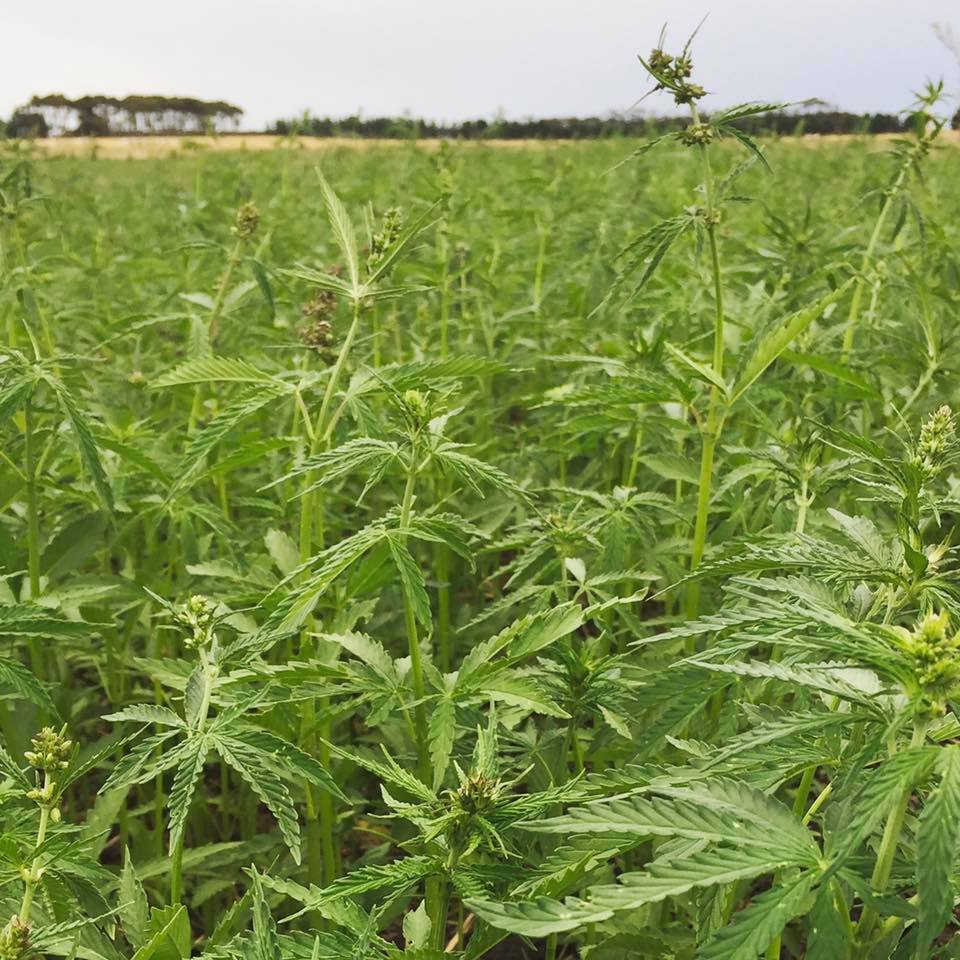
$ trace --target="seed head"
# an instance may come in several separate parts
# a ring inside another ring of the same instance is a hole
[[[692,59],[686,51],[677,57],[668,54],[656,47],[651,53],[647,61],[649,71],[657,82],[655,89],[666,89],[673,95],[675,102],[679,105],[691,103],[702,98],[707,93],[702,86],[690,82],[693,67]]]
[[[44,728],[31,740],[33,751],[27,751],[24,755],[30,765],[39,771],[49,773],[67,767],[67,759],[73,747],[73,742],[65,737],[65,726],[58,732],[49,726]]]
[[[13,916],[0,933],[0,960],[21,960],[27,956],[30,951],[29,936],[31,927],[17,916]]]
[[[681,137],[683,143],[688,146],[697,145],[705,145],[711,142],[714,137],[714,129],[708,124],[699,122],[690,125],[682,132]]]
[[[914,463],[921,468],[928,477],[935,476],[940,470],[954,443],[956,428],[955,417],[950,407],[944,404],[928,417],[921,427],[920,435],[916,447]]]
[[[216,603],[209,598],[198,594],[190,597],[188,601],[181,606],[176,617],[180,623],[192,630],[193,635],[185,641],[187,646],[204,647],[210,642],[216,609]]]
[[[429,395],[411,388],[404,393],[402,399],[404,411],[417,427],[421,427],[429,421],[432,415],[431,405]]]
[[[337,353],[333,346],[334,342],[332,327],[329,321],[317,318],[313,320],[299,330],[298,334],[301,341],[308,348],[315,351],[328,366],[336,361]]]
[[[372,237],[367,260],[367,267],[368,273],[373,273],[382,261],[386,253],[399,238],[402,224],[402,214],[399,208],[394,207],[386,211],[380,231]]]
[[[242,205],[237,211],[234,232],[240,240],[248,240],[253,237],[258,227],[259,221],[259,213],[255,204],[251,201]]]

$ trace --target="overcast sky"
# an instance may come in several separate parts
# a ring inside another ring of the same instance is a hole
[[[169,0],[146,3],[141,0],[0,0],[0,115],[5,116],[35,93],[154,93],[230,100],[245,109],[248,129],[307,110],[320,116],[413,114],[443,121],[492,116],[500,109],[509,117],[590,115],[627,110],[646,88],[635,54],[650,51],[665,20],[675,48],[705,14],[710,14],[695,44],[695,79],[713,92],[709,104],[721,106],[754,99],[795,101],[815,96],[853,111],[893,111],[905,105],[927,77],[944,76],[952,93],[960,93],[960,65],[933,35],[932,22],[951,23],[960,38],[960,3],[954,0],[472,0]],[[651,97],[644,109],[667,110],[666,100]]]

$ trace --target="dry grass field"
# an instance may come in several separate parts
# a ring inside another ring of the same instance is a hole
[[[32,143],[41,153],[54,156],[95,157],[114,159],[151,159],[198,151],[223,152],[228,151],[263,152],[280,147],[311,151],[327,151],[340,148],[366,150],[372,147],[397,148],[411,141],[395,139],[365,139],[350,137],[299,137],[294,140],[270,134],[249,133],[215,137],[163,136],[121,137],[66,137],[37,140]],[[493,146],[512,150],[541,149],[546,146],[567,145],[583,142],[576,140],[487,140],[463,141],[467,144]],[[829,142],[858,139],[844,135],[812,135],[793,139],[808,146],[818,146]],[[960,131],[945,131],[940,135],[943,143],[960,144]],[[424,149],[435,150],[442,141],[425,139],[415,142]],[[880,134],[871,138],[879,144],[894,139],[896,135]]]

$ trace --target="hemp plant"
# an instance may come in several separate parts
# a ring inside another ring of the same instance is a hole
[[[300,833],[291,781],[301,786],[308,784],[342,797],[342,793],[321,764],[259,722],[270,688],[244,690],[243,681],[232,678],[231,673],[249,663],[262,651],[259,645],[240,637],[229,643],[221,640],[222,619],[215,604],[208,598],[197,594],[178,608],[155,596],[185,632],[184,646],[195,655],[196,661],[182,685],[182,716],[166,706],[147,704],[129,706],[106,717],[108,721],[137,723],[142,733],[151,724],[162,730],[142,740],[119,760],[108,778],[104,789],[127,789],[158,777],[172,768],[174,775],[167,799],[170,870],[170,903],[180,904],[183,894],[183,853],[191,805],[210,754],[216,754],[248,787],[272,814],[293,860],[300,862]]]
[[[698,104],[708,91],[693,80],[692,37],[676,56],[663,51],[662,43],[640,62],[654,83],[653,91],[664,90],[672,96],[676,105],[688,108],[691,122],[682,130],[670,132],[645,144],[630,159],[665,141],[676,141],[698,153],[702,178],[697,202],[679,215],[663,220],[643,233],[624,249],[622,256],[628,259],[620,282],[640,270],[633,296],[646,285],[671,247],[684,235],[693,231],[700,245],[705,239],[709,255],[710,291],[713,306],[712,351],[708,362],[699,361],[674,344],[667,343],[668,352],[684,375],[698,380],[709,388],[705,411],[696,404],[690,406],[700,437],[700,462],[697,481],[696,510],[690,549],[690,570],[697,570],[707,548],[715,454],[730,410],[738,402],[767,367],[840,296],[834,290],[763,330],[755,330],[751,349],[739,358],[739,369],[732,381],[727,374],[725,283],[722,265],[720,228],[729,205],[741,198],[732,191],[735,183],[753,160],[768,168],[765,156],[753,140],[737,126],[737,121],[777,109],[782,105],[767,103],[745,103],[706,117],[701,115]],[[747,148],[749,160],[733,168],[723,179],[717,179],[711,154],[714,141],[729,135]],[[693,580],[687,593],[687,615],[696,616],[699,606],[699,585]],[[663,395],[662,401],[674,400],[675,396]]]
[[[873,318],[885,278],[886,260],[877,256],[878,248],[884,238],[884,230],[889,219],[900,205],[902,213],[891,232],[891,240],[895,239],[903,225],[908,210],[918,211],[907,190],[910,177],[922,177],[922,165],[946,124],[946,120],[934,112],[944,93],[944,83],[928,82],[923,92],[916,95],[916,105],[910,116],[913,137],[896,139],[890,158],[894,163],[894,171],[886,187],[874,193],[882,197],[882,202],[867,243],[864,249],[848,309],[842,344],[842,359],[845,363],[850,357],[860,319],[864,289],[869,286],[871,294],[868,315]]]

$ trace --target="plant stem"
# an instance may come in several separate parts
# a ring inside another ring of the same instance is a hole
[[[212,693],[220,670],[214,660],[210,659],[204,647],[198,646],[198,653],[203,671],[204,685],[195,730],[191,735],[198,736],[202,734],[209,715]],[[183,887],[182,876],[182,868],[185,834],[185,829],[181,829],[171,853],[171,881],[170,902],[172,907],[181,904]]]
[[[842,363],[847,364],[853,345],[855,332],[859,317],[864,285],[864,275],[872,260],[886,220],[892,207],[893,202],[899,193],[909,171],[914,164],[920,141],[911,150],[902,163],[895,180],[885,192],[885,199],[862,257],[861,262],[860,273],[856,280],[848,314],[842,349]]]
[[[24,922],[28,922],[32,903],[35,891],[41,876],[41,855],[37,854],[33,859],[28,876],[25,879],[25,888],[19,912],[19,919]],[[40,808],[40,816],[35,849],[39,849],[45,841],[52,806],[45,802]],[[44,775],[43,791],[49,791],[51,787],[51,780],[50,773],[45,770]]]
[[[28,557],[29,597],[34,602],[40,597],[40,544],[38,490],[38,470],[35,457],[32,402],[29,398],[25,401],[24,414],[24,469],[27,499],[27,535]],[[45,675],[42,650],[38,638],[32,636],[29,640],[30,657],[34,673],[42,679]]]
[[[328,884],[337,878],[336,847],[334,836],[336,815],[333,798],[324,792],[306,785],[307,841],[307,867],[310,881],[318,885]],[[308,412],[301,401],[299,405],[308,441],[307,456],[313,456],[329,445],[331,431],[335,421],[330,419],[331,405],[359,327],[360,303],[355,301],[350,326],[330,374],[315,422],[311,424]],[[322,525],[323,501],[316,491],[309,491],[316,478],[312,471],[305,475],[301,505],[299,521],[299,560],[305,564],[313,555],[315,542],[319,542],[322,550]],[[330,770],[331,756],[327,743],[332,737],[332,722],[325,717],[316,733],[310,733],[308,741],[304,745],[308,752],[315,753],[325,769]],[[317,703],[307,702],[303,708],[302,724],[305,728],[311,725],[316,714]],[[309,627],[305,627],[300,633],[300,654],[304,655],[309,645]],[[323,918],[316,916],[313,922],[322,929],[325,925]],[[327,701],[324,697],[319,704],[321,711],[326,712]]]
[[[713,464],[716,446],[722,429],[724,417],[723,405],[724,399],[718,386],[711,385],[706,423],[701,430],[702,439],[701,460],[698,481],[697,512],[691,554],[690,570],[696,570],[702,559],[706,544],[711,495]],[[724,363],[724,312],[723,289],[717,233],[718,216],[715,202],[713,176],[707,144],[700,144],[705,196],[705,226],[709,246],[715,309],[712,366],[712,370],[718,379],[722,379]],[[697,580],[690,584],[687,596],[687,615],[691,620],[699,614],[700,586]],[[699,115],[695,105],[691,104],[691,114],[694,123],[699,123]]]
[[[244,242],[242,238],[238,238],[229,256],[216,293],[211,313],[209,325],[209,340],[212,346],[215,341],[219,332],[220,322],[230,280],[235,266],[240,262],[242,248]]]
[[[419,642],[415,611],[412,598],[408,591],[403,589],[405,622],[415,700],[414,713],[414,720],[417,737],[418,774],[425,783],[429,782],[428,727],[424,703],[425,687],[422,659]],[[417,451],[415,445],[411,452],[401,510],[400,521],[401,528],[406,528],[409,523],[417,472]]]
[[[888,815],[871,878],[871,890],[879,896],[884,892],[890,876],[913,788],[912,783],[901,791]],[[876,911],[870,905],[865,905],[856,928],[856,938],[860,945],[861,956],[867,956],[871,943],[870,938],[879,917]],[[924,741],[926,726],[919,721],[915,721],[910,747],[920,746]]]

